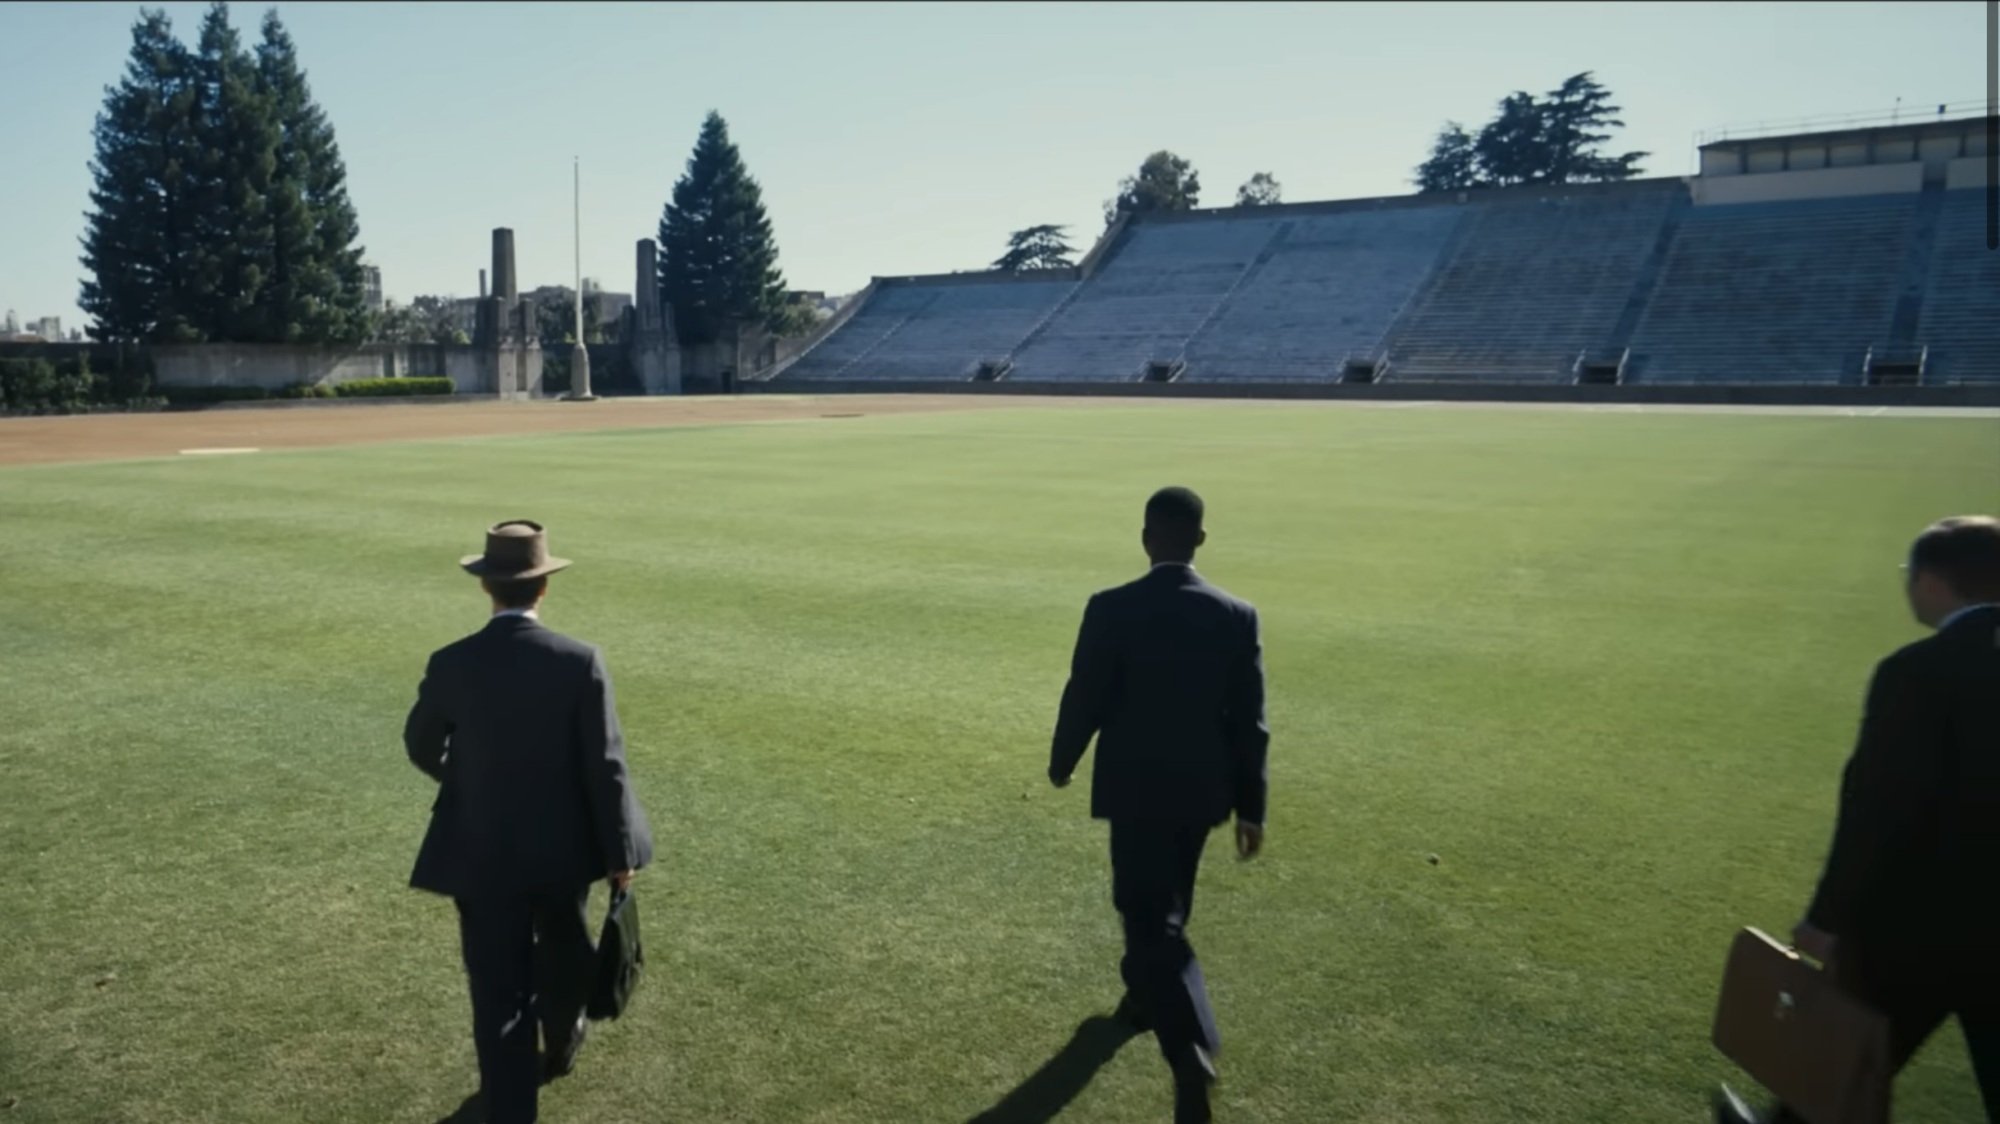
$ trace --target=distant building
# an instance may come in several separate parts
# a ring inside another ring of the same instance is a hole
[[[27,323],[25,332],[39,337],[45,341],[60,342],[63,338],[59,317],[44,317]],[[10,311],[9,317],[11,325],[12,315]]]
[[[20,332],[20,327],[16,312],[12,309],[7,309],[4,320],[0,320],[0,333],[11,336]]]
[[[362,268],[364,292],[364,305],[372,312],[381,312],[384,308],[384,300],[380,267],[364,264]]]

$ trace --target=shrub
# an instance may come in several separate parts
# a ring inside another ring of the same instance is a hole
[[[449,377],[413,377],[351,380],[333,385],[333,393],[340,397],[374,397],[391,396],[446,395],[454,393],[454,385]]]
[[[0,408],[31,413],[72,413],[87,410],[94,399],[95,382],[85,356],[56,363],[41,358],[0,359]]]

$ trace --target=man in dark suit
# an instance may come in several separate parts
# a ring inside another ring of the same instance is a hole
[[[1201,855],[1209,832],[1235,814],[1238,854],[1249,859],[1261,848],[1266,801],[1267,728],[1259,621],[1254,607],[1205,581],[1193,568],[1194,553],[1205,541],[1202,500],[1187,488],[1156,492],[1146,504],[1141,542],[1153,565],[1146,577],[1092,596],[1085,609],[1052,743],[1048,777],[1058,787],[1066,786],[1093,736],[1097,737],[1090,815],[1109,821],[1114,903],[1124,920],[1125,950],[1120,970],[1127,989],[1118,1014],[1139,1030],[1152,1029],[1175,1076],[1178,1120],[1205,1121],[1220,1043],[1198,961],[1185,935]]]
[[[404,730],[408,757],[441,785],[410,885],[455,898],[472,1004],[475,1040],[487,1117],[491,1124],[525,1124],[536,1119],[539,1084],[570,1071],[587,1027],[583,1009],[593,980],[594,952],[585,911],[590,883],[604,877],[621,890],[651,857],[650,828],[631,788],[609,676],[599,650],[541,626],[538,612],[550,576],[570,563],[549,555],[542,526],[520,519],[490,529],[485,554],[461,560],[492,599],[493,614],[486,627],[432,655]],[[537,1024],[548,1053],[537,1065]]]
[[[1816,895],[1794,934],[1796,948],[1827,966],[1844,987],[1888,1017],[1892,1071],[1900,1070],[1933,1031],[1955,1013],[1964,1031],[1990,1119],[2000,1121],[2000,940],[1995,881],[2000,875],[2000,521],[1979,515],[1943,519],[1918,535],[1906,563],[1907,597],[1916,619],[1936,632],[1903,648],[1877,665],[1869,688],[1857,746],[1844,771],[1836,830]],[[1717,1119],[1731,1124],[1760,1118],[1726,1088],[1717,1097]],[[1772,1120],[1791,1122],[1800,1118],[1781,1105]]]

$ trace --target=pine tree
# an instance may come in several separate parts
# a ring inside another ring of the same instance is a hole
[[[659,277],[662,299],[672,307],[675,327],[684,341],[695,344],[713,342],[737,327],[758,324],[776,330],[784,314],[784,279],[776,265],[777,251],[757,182],[750,177],[719,113],[708,113],[684,173],[676,183],[659,227],[660,258]]]
[[[346,190],[344,166],[330,121],[313,100],[294,43],[274,10],[263,18],[261,41],[256,52],[257,85],[270,104],[278,130],[270,207],[271,276],[258,309],[265,339],[318,342],[359,342],[371,333],[371,316],[366,307],[358,218]]]
[[[1043,224],[1023,229],[1009,236],[1007,251],[989,267],[995,271],[1014,272],[1035,269],[1057,269],[1073,267],[1072,256],[1075,250],[1066,239],[1064,225]]]
[[[1502,99],[1495,119],[1482,128],[1474,143],[1474,151],[1483,185],[1498,186],[1547,182],[1548,168],[1544,115],[1535,98],[1524,92],[1517,92]]]
[[[192,270],[195,239],[189,154],[195,150],[193,59],[176,37],[164,11],[143,11],[132,32],[133,41],[125,73],[118,86],[107,89],[105,103],[96,120],[91,211],[87,214],[82,263],[90,274],[81,287],[79,306],[91,317],[90,334],[99,340],[183,342],[201,338],[195,325]]]
[[[196,279],[201,333],[212,340],[251,341],[262,339],[257,311],[269,265],[272,238],[269,205],[278,135],[270,103],[259,89],[253,62],[230,22],[225,0],[214,0],[204,17],[195,58],[197,160],[195,181]]]
[[[1448,122],[1435,138],[1430,157],[1416,169],[1416,183],[1420,192],[1456,191],[1480,185],[1473,139],[1458,122]]]
[[[1591,71],[1569,77],[1559,88],[1546,94],[1541,104],[1548,181],[1557,183],[1625,180],[1639,173],[1638,161],[1650,154],[1643,152],[1629,152],[1616,156],[1604,156],[1596,149],[1611,138],[1607,128],[1625,126],[1617,116],[1621,107],[1610,104],[1611,92],[1595,81]]]

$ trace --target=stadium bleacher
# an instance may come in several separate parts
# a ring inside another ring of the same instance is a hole
[[[1737,382],[1749,377],[1773,381],[1838,383],[1862,381],[1861,362],[1869,347],[1887,342],[1918,195],[1901,194],[1698,207],[1688,211],[1632,343],[1632,382]]]
[[[1279,231],[1277,220],[1258,218],[1137,224],[1130,228],[1103,268],[1023,346],[1013,360],[1012,380],[1132,381],[1140,376],[1147,362],[1179,357],[1188,340],[1207,321]]]
[[[1052,280],[1019,280],[953,285],[895,285],[873,298],[851,321],[799,360],[787,376],[804,379],[965,379],[978,361],[1005,356],[1078,285],[1072,278]]]
[[[1945,194],[1928,278],[1917,340],[1930,350],[1926,383],[2000,383],[2000,303],[2000,254],[1987,248],[1984,192],[1964,189]]]
[[[1913,172],[1899,189],[1816,198],[1778,198],[1755,183],[1704,194],[1694,180],[1678,177],[1579,187],[1516,188],[1402,199],[1134,216],[1097,255],[1096,266],[1038,278],[968,275],[883,281],[862,308],[778,376],[787,380],[1018,381],[1336,382],[1348,377],[1408,382],[1731,384],[1754,382],[1834,385],[1917,380],[1915,355],[1924,352],[1923,384],[2000,382],[2000,257],[1984,247],[1984,192],[1946,189],[1936,176],[1919,192]]]
[[[1452,207],[1410,207],[1304,216],[1284,224],[1266,259],[1258,262],[1211,324],[1187,346],[1187,380],[1280,380],[1337,378],[1344,357],[1374,355],[1393,322],[1431,271],[1464,212]]]
[[[1412,310],[1396,325],[1387,346],[1395,380],[1571,381],[1578,354],[1606,345],[1668,217],[1685,192],[1677,186],[1599,196],[1551,197],[1489,206],[1474,216],[1462,244]]]

